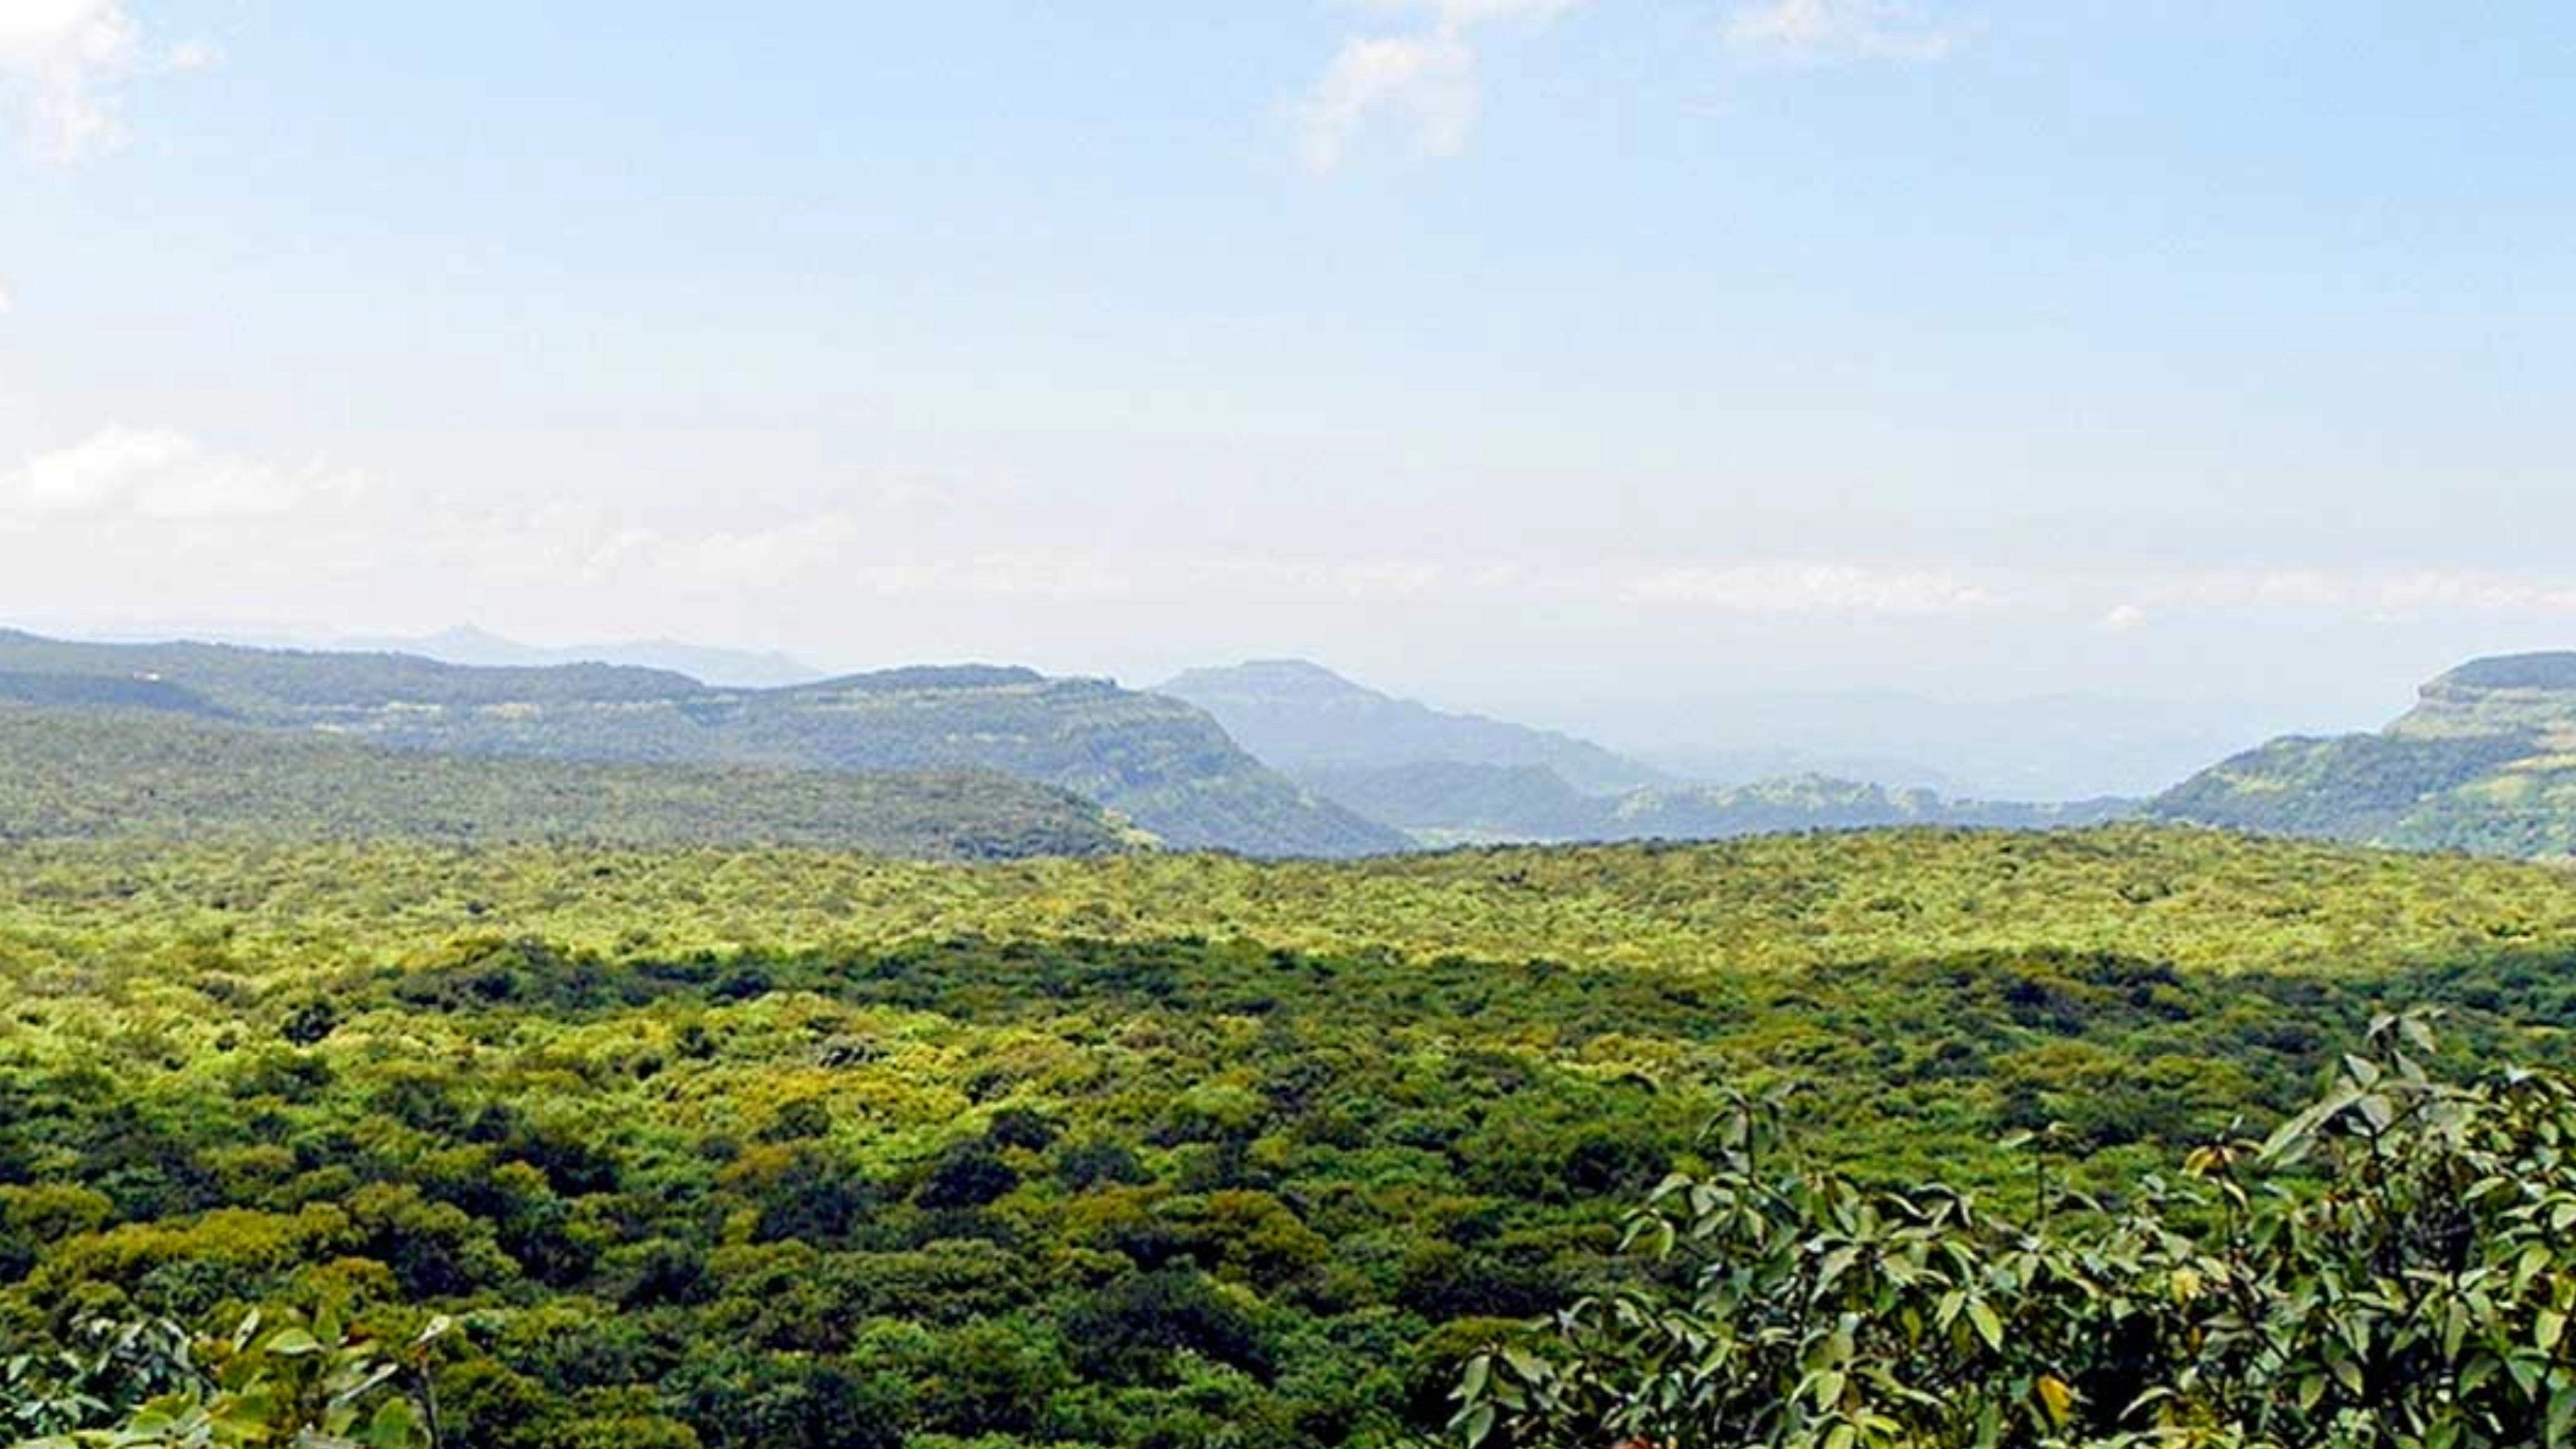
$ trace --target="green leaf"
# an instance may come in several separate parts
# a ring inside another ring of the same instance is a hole
[[[2004,1343],[2003,1325],[1993,1309],[1983,1299],[1970,1299],[1966,1306],[1966,1313],[1977,1333],[1991,1351],[2001,1353]]]
[[[397,1397],[385,1399],[356,1438],[368,1449],[408,1449],[422,1437],[418,1413],[408,1400]]]
[[[2560,1389],[2552,1395],[2545,1414],[2544,1433],[2546,1444],[2556,1449],[2568,1443],[2571,1428],[2576,1428],[2576,1385]]]

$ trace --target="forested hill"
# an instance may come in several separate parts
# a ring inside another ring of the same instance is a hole
[[[1576,792],[1548,768],[1429,762],[1372,769],[1308,769],[1299,779],[1375,820],[1404,829],[1426,844],[1651,840],[1698,841],[1762,834],[1917,825],[1947,825],[2026,829],[2053,829],[2099,824],[2135,813],[2137,802],[2115,798],[2043,803],[1954,799],[1934,792],[1812,775],[1791,776],[1738,785],[1671,785],[1640,788],[1612,797]]]
[[[0,842],[72,838],[209,839],[266,845],[374,840],[466,844],[800,846],[940,861],[1097,854],[1131,848],[1129,834],[1091,802],[1056,788],[986,772],[820,772],[747,766],[627,764],[390,750],[336,737],[279,733],[163,712],[0,704]]]
[[[2576,653],[2541,653],[2474,660],[2422,686],[2417,707],[2377,734],[2281,738],[2208,769],[2152,802],[2157,816],[2251,830],[2414,848],[2528,857],[2576,854]]]
[[[498,668],[451,665],[411,656],[267,650],[195,643],[109,646],[0,632],[0,698],[59,707],[97,704],[195,715],[283,732],[330,732],[374,744],[439,752],[642,763],[739,765],[819,771],[984,770],[1068,790],[1119,812],[1168,845],[1270,855],[1352,855],[1403,848],[1405,839],[1297,786],[1244,753],[1209,716],[1178,700],[1120,689],[1109,681],[1047,678],[1027,670],[974,667],[901,670],[774,689],[717,689],[671,671],[596,664]]]

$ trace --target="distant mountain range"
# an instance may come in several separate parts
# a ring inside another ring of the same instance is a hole
[[[1694,783],[1584,739],[1397,699],[1300,660],[1188,671],[1154,693],[1005,666],[925,666],[763,687],[708,684],[684,670],[608,661],[456,664],[407,653],[73,642],[0,629],[0,836],[236,827],[280,835],[390,834],[421,838],[800,843],[952,857],[1095,852],[1143,843],[1269,856],[1345,856],[1468,843],[1675,839],[1908,824],[2050,828],[2138,815],[2258,832],[2523,857],[2576,856],[2576,651],[2474,660],[2425,685],[2416,708],[2375,734],[2282,737],[2205,769],[2147,801],[2001,802],[1808,771],[1748,782]],[[460,630],[446,646],[497,658],[554,657]],[[685,646],[651,646],[673,662],[702,657]],[[713,652],[745,670],[762,657]]]
[[[1566,785],[1586,794],[1608,794],[1672,781],[1666,773],[1571,736],[1466,714],[1450,713],[1371,690],[1316,664],[1301,660],[1270,660],[1184,672],[1155,689],[1205,709],[1249,752],[1290,773],[1367,771],[1429,763],[1545,768]]]
[[[2503,656],[2472,661],[2422,686],[2416,707],[2378,733],[2278,739],[2207,769],[2150,802],[2150,814],[2264,833],[2318,837],[2407,848],[2533,857],[2576,855],[2576,652]]]
[[[1475,716],[1450,713],[1376,692],[1311,662],[1288,660],[1189,671],[1158,688],[1208,709],[1247,748],[1303,785],[1427,846],[1474,842],[1716,838],[1775,831],[1931,823],[2031,827],[2092,823],[2129,813],[2135,802],[2111,799],[2047,805],[1950,799],[1934,792],[1804,773],[1728,786],[1689,783],[1585,740]]]
[[[813,682],[824,677],[822,672],[782,653],[738,650],[659,640],[552,648],[526,645],[468,625],[417,637],[348,637],[335,640],[327,647],[336,652],[401,653],[453,664],[488,667],[533,667],[589,663],[627,665],[683,674],[705,683],[732,688],[773,688]]]
[[[2264,708],[2244,703],[2147,699],[2070,692],[2005,699],[1942,699],[1897,690],[1756,690],[1707,700],[1689,713],[1691,735],[1673,740],[1669,710],[1630,722],[1631,753],[1651,765],[1696,782],[1736,784],[1792,775],[1822,774],[1989,799],[2048,800],[2156,793],[2204,765],[2280,728]]]
[[[770,689],[719,689],[676,671],[597,663],[494,667],[452,665],[410,655],[275,650],[195,643],[93,645],[0,630],[0,698],[38,706],[153,710],[285,733],[326,733],[367,744],[455,754],[849,772],[985,770],[1054,787],[1109,807],[1168,845],[1268,855],[1355,855],[1404,848],[1407,838],[1300,788],[1244,753],[1209,716],[1176,699],[1124,690],[1105,680],[1047,678],[1023,669],[975,666],[897,670]]]

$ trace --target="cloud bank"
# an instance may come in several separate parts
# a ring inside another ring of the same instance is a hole
[[[180,432],[111,426],[67,447],[37,454],[0,478],[0,521],[12,518],[25,524],[72,518],[114,517],[183,521],[249,518],[284,513],[324,495],[351,493],[361,486],[359,478],[315,465],[296,470],[219,452]]]

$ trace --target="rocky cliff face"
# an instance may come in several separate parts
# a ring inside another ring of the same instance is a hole
[[[2388,734],[2411,738],[2449,738],[2530,735],[2576,744],[2576,651],[2498,657],[2473,661],[2422,686],[2417,707],[2389,727]]]

